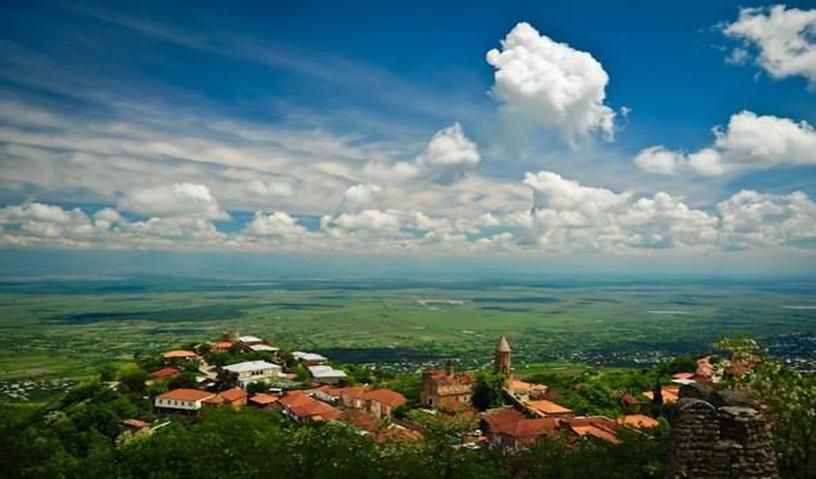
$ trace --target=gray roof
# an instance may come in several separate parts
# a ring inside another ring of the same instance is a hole
[[[282,370],[281,366],[261,360],[257,360],[255,361],[248,361],[225,366],[222,368],[225,370],[237,373],[267,369],[273,369]]]
[[[322,366],[312,366],[308,367],[309,370],[312,376],[316,378],[342,378],[347,376],[345,372],[328,366],[320,365]]]
[[[319,354],[299,351],[292,352],[294,358],[299,360],[314,361],[324,361],[328,359]]]

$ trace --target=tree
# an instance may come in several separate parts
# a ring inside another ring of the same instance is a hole
[[[102,366],[99,370],[99,377],[100,381],[106,382],[115,381],[117,373],[117,368],[113,364],[107,363]]]
[[[247,393],[252,394],[267,392],[269,387],[267,383],[263,381],[256,381],[247,385],[246,389]]]
[[[472,397],[472,403],[477,409],[484,410],[495,407],[499,407],[503,404],[504,390],[506,379],[503,375],[491,373],[483,371],[478,374]]]
[[[753,358],[755,366],[745,374],[734,378],[728,384],[735,389],[750,389],[766,404],[766,412],[773,427],[775,446],[780,472],[786,477],[801,479],[816,477],[816,376],[797,371],[760,353],[761,349],[755,341],[749,338],[726,338],[716,344],[727,352],[731,361],[748,358]]]
[[[132,366],[131,367],[127,367],[119,371],[119,380],[126,389],[127,392],[131,392],[135,394],[144,394],[146,390],[145,383],[148,378],[147,374],[142,368]]]

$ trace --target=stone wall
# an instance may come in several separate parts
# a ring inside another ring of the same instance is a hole
[[[699,385],[683,386],[677,405],[670,442],[670,452],[666,478],[671,479],[687,478],[712,479],[774,479],[779,477],[768,423],[749,394],[742,392],[713,392]]]

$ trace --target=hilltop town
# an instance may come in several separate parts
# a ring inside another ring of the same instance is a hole
[[[353,380],[342,368],[332,365],[329,359],[317,353],[300,351],[285,352],[262,338],[230,331],[219,339],[190,345],[190,349],[172,349],[158,355],[138,358],[141,365],[153,368],[146,379],[156,418],[151,423],[135,416],[122,421],[123,436],[154,433],[172,421],[190,421],[213,408],[252,408],[264,411],[276,411],[295,422],[340,423],[379,441],[418,441],[423,437],[422,415],[465,419],[471,427],[457,438],[457,447],[486,449],[501,455],[511,454],[533,444],[540,439],[558,437],[577,442],[590,438],[617,444],[623,432],[648,435],[662,423],[654,407],[676,403],[683,385],[718,382],[721,374],[706,357],[699,359],[694,370],[674,372],[668,384],[657,383],[654,388],[634,393],[620,392],[618,396],[620,414],[615,417],[599,414],[579,414],[560,402],[562,392],[546,384],[525,381],[515,376],[512,365],[512,351],[508,339],[502,335],[497,339],[491,372],[457,371],[452,360],[445,368],[429,367],[422,372],[417,397],[411,398],[396,390]]]

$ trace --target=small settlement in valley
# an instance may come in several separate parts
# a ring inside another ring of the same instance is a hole
[[[204,409],[213,407],[252,408],[279,412],[293,421],[340,422],[378,441],[414,441],[422,439],[422,427],[410,420],[403,412],[410,407],[426,414],[448,416],[467,415],[474,426],[473,432],[464,435],[458,447],[484,448],[499,454],[509,454],[524,448],[545,437],[560,436],[577,441],[593,438],[618,444],[621,430],[643,431],[658,426],[658,421],[640,410],[643,400],[670,403],[677,400],[679,388],[683,384],[712,381],[713,369],[701,358],[697,372],[676,374],[671,385],[663,385],[653,391],[644,391],[639,399],[629,394],[621,394],[620,400],[626,414],[616,417],[578,415],[558,402],[559,394],[544,384],[529,383],[514,377],[511,361],[512,351],[505,335],[497,339],[492,373],[502,379],[503,407],[477,411],[472,404],[478,376],[472,371],[456,371],[451,361],[446,368],[427,368],[421,375],[419,401],[411,404],[403,394],[387,388],[376,388],[368,384],[349,384],[346,372],[330,364],[328,358],[316,353],[296,351],[283,358],[280,349],[260,337],[239,335],[232,330],[219,340],[198,344],[191,348],[166,351],[161,356],[161,365],[150,374],[149,383],[168,382],[168,390],[152,398],[156,414],[163,419],[151,425],[135,417],[124,422],[123,428],[130,433],[149,433],[173,420],[198,416]],[[177,388],[181,374],[187,374],[191,383]]]

